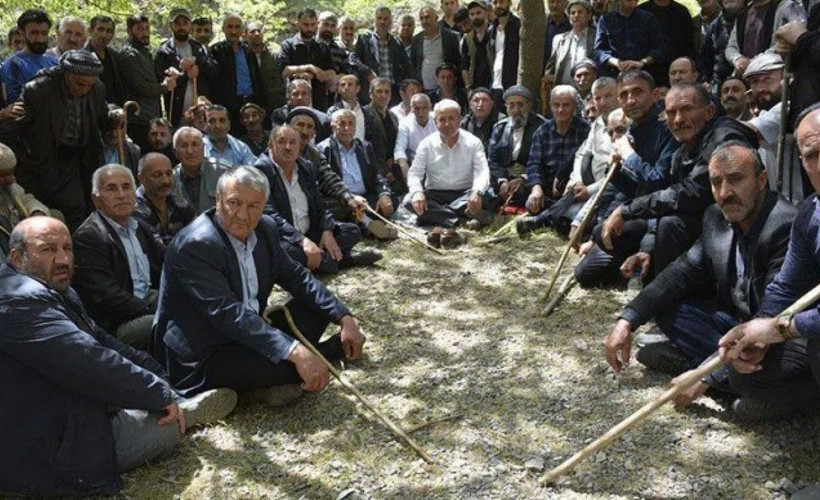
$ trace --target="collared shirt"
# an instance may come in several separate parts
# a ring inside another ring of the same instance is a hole
[[[291,181],[288,180],[283,169],[277,165],[276,166],[287,192],[293,217],[293,224],[301,233],[306,234],[310,228],[309,206],[307,196],[299,184],[298,168],[294,165]]]
[[[214,145],[209,136],[203,136],[204,149],[206,157],[213,158],[224,161],[232,166],[251,165],[255,164],[256,158],[248,145],[230,135],[227,138],[227,146],[225,151],[221,151]]]
[[[377,38],[379,51],[378,52],[380,70],[378,76],[385,78],[394,83],[394,78],[391,58],[390,49],[390,34],[383,40],[374,32],[373,36]]]
[[[236,94],[241,97],[249,96],[254,94],[248,61],[244,50],[241,44],[234,50],[236,73]]]
[[[127,227],[122,226],[110,218],[101,213],[103,217],[111,226],[115,231],[119,238],[124,248],[128,264],[133,287],[133,295],[139,298],[145,298],[151,286],[150,265],[147,257],[137,236],[137,230],[139,226],[137,220],[132,217],[129,218]]]
[[[257,242],[257,237],[255,232],[251,232],[246,242],[242,242],[230,234],[225,232],[235,252],[240,271],[241,279],[243,286],[243,305],[259,313],[260,309],[260,303],[258,299],[258,292],[259,288],[257,271],[253,256],[253,252]]]
[[[86,144],[85,129],[84,123],[89,123],[91,116],[87,116],[89,107],[85,105],[88,99],[88,95],[75,98],[70,97],[64,89],[64,101],[63,125],[61,132],[60,143],[69,146],[83,146]]]
[[[348,109],[353,111],[356,116],[356,125],[355,138],[365,142],[365,130],[366,132],[365,116],[363,112],[361,104],[357,102],[355,107],[351,107],[351,105],[345,101],[342,101],[342,105],[344,109]]]
[[[443,46],[441,32],[441,28],[433,38],[423,37],[423,53],[424,57],[422,61],[421,74],[423,86],[425,90],[429,91],[435,89],[437,85],[436,69],[443,63]]]
[[[493,62],[492,89],[503,89],[502,77],[503,75],[503,70],[504,50],[506,34],[506,30],[497,30],[495,34],[495,53]]]
[[[434,121],[433,114],[431,113],[426,125],[422,127],[417,121],[415,116],[411,113],[400,121],[394,153],[394,159],[405,159],[410,162],[412,162],[421,141],[429,135],[437,131]]]
[[[437,132],[424,139],[419,146],[416,156],[408,173],[408,187],[411,194],[428,190],[474,191],[483,194],[489,187],[490,177],[489,168],[483,144],[478,138],[459,128],[457,141],[453,147],[449,147],[442,141],[441,134]]]
[[[103,149],[102,153],[104,164],[115,164],[120,163],[119,158],[119,153],[117,148],[110,148],[107,144],[103,144]]]
[[[552,186],[546,185],[550,179],[555,178],[559,180],[559,187],[567,182],[572,169],[575,154],[589,133],[589,125],[574,115],[568,130],[565,134],[561,134],[558,130],[554,119],[549,119],[534,132],[532,139],[532,147],[529,157],[527,168],[527,177],[530,185],[538,184],[551,192]]]
[[[356,153],[355,142],[350,149],[346,149],[340,142],[337,142],[338,146],[338,150],[340,155],[342,179],[345,184],[353,194],[362,195],[366,194],[366,188]]]
[[[404,103],[400,102],[389,109],[389,112],[393,113],[397,118],[400,121],[405,117],[411,114],[411,108],[407,107],[406,111],[403,104]]]
[[[573,66],[578,62],[588,57],[586,49],[587,27],[580,35],[575,33],[574,31],[570,31],[567,36],[569,41],[569,45],[567,55],[567,62],[563,67],[562,75],[558,75],[558,82],[573,82],[571,71]]]
[[[662,60],[664,45],[663,33],[657,18],[649,12],[636,8],[628,17],[616,10],[608,12],[599,19],[596,37],[595,49],[598,65],[603,67],[610,58],[615,57],[620,60],[633,60],[637,61],[647,56],[651,56],[656,61]]]
[[[168,213],[167,227],[164,225],[158,210],[145,194],[144,187],[140,186],[137,190],[137,204],[134,216],[150,228],[153,235],[161,240],[164,244],[169,245],[175,234],[192,221],[197,215],[194,207],[183,198],[172,194],[166,198],[166,206]]]

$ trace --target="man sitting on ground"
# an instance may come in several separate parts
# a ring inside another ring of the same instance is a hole
[[[230,134],[231,123],[228,110],[220,105],[211,105],[206,112],[205,130],[207,134],[203,139],[206,157],[220,160],[231,166],[246,165],[252,165],[256,158],[249,146]]]
[[[469,111],[462,119],[460,127],[478,137],[485,145],[485,153],[489,154],[489,146],[491,134],[495,124],[506,117],[506,116],[495,107],[492,94],[488,88],[480,87],[471,90],[469,94]]]
[[[195,210],[188,201],[174,192],[176,181],[171,163],[164,155],[157,153],[149,153],[140,159],[137,177],[141,186],[136,190],[137,204],[134,217],[140,221],[151,230],[152,235],[167,246],[176,233],[191,222],[197,215]]]
[[[428,96],[422,93],[414,95],[411,99],[412,114],[400,119],[394,155],[395,161],[399,165],[405,184],[407,181],[407,173],[412,163],[419,145],[422,140],[436,131],[436,127],[431,110],[431,104]]]
[[[9,250],[9,238],[14,227],[22,220],[34,215],[50,215],[49,209],[32,195],[28,193],[17,183],[14,174],[17,163],[16,158],[12,150],[4,144],[0,143],[0,255],[6,256]]]
[[[217,181],[220,176],[231,169],[231,165],[227,164],[221,160],[212,158],[205,158],[204,151],[203,133],[192,127],[181,127],[174,135],[173,140],[175,152],[180,162],[174,169],[175,184],[174,193],[188,202],[197,212],[201,213],[214,206],[215,200],[214,195]]]
[[[240,138],[250,149],[253,155],[257,157],[264,152],[267,147],[269,132],[263,128],[265,121],[265,110],[260,106],[254,103],[246,103],[240,109],[239,114],[243,128],[246,130],[246,134]]]

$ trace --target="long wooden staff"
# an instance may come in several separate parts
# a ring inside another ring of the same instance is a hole
[[[420,244],[433,251],[444,256],[444,252],[432,246],[415,235],[402,226],[394,223],[384,217],[375,210],[370,207],[369,205],[365,204],[365,208],[367,212],[376,217],[389,226],[394,228],[398,231],[406,236],[413,241]]]
[[[169,104],[167,112],[167,118],[169,122],[169,123],[173,124],[173,119],[172,121],[173,116],[174,100],[174,95],[175,89],[170,90]]]
[[[785,166],[785,148],[788,124],[789,104],[789,87],[791,68],[791,53],[785,59],[782,71],[781,106],[780,125],[776,158],[776,163],[778,167],[777,184],[777,192],[782,193]],[[792,200],[791,185],[791,181],[790,184],[789,199]],[[793,173],[790,171],[790,180]]]
[[[597,205],[603,196],[606,188],[620,167],[620,163],[612,163],[608,173],[602,184],[596,194],[589,209],[569,243],[553,273],[550,283],[546,292],[543,296],[541,300],[547,300],[554,287],[563,266],[571,250],[578,243],[585,233],[587,226],[597,212],[596,211]]]
[[[541,477],[538,482],[542,485],[552,483],[559,477],[569,471],[586,458],[610,444],[630,429],[640,423],[661,406],[703,378],[721,367],[723,363],[720,357],[716,357],[682,378],[680,382],[666,391],[656,399],[645,405],[610,430],[564,462]],[[817,285],[785,310],[782,314],[796,314],[820,299],[820,285]]]
[[[193,97],[192,101],[196,104],[198,100],[198,77],[193,77],[192,80],[192,91]]]
[[[549,316],[555,309],[562,298],[573,288],[577,281],[573,272],[569,274],[556,293],[547,304],[542,314],[545,316]]]
[[[352,384],[343,378],[341,374],[316,348],[301,332],[296,326],[290,313],[286,306],[280,304],[272,307],[268,312],[283,311],[286,320],[296,338],[318,358],[325,366],[332,375],[339,381],[341,385],[351,393],[396,435],[406,442],[422,459],[429,463],[435,463],[433,459],[410,437],[389,418],[363,396],[359,390]]]

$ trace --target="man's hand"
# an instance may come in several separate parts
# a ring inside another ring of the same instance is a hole
[[[365,343],[366,337],[360,332],[357,321],[351,316],[347,315],[342,318],[340,323],[341,327],[341,333],[340,333],[342,344],[346,359],[353,360],[361,358],[363,344]]]
[[[421,215],[427,211],[427,201],[424,193],[420,192],[413,195],[412,202],[413,209],[417,215]]]
[[[619,61],[618,66],[619,72],[624,73],[633,70],[641,69],[643,67],[643,63],[640,61],[628,60],[623,61]]]
[[[348,201],[348,206],[352,211],[357,212],[362,212],[366,211],[367,201],[365,198],[359,195],[355,195]]]
[[[20,102],[15,102],[1,109],[0,110],[0,121],[11,119],[17,119],[22,118],[25,112],[23,104]]]
[[[624,135],[614,141],[612,145],[614,154],[617,155],[620,159],[624,159],[628,158],[635,153],[634,149],[631,143],[628,135]]]
[[[595,244],[593,240],[589,240],[583,244],[579,247],[578,252],[579,256],[583,256],[587,254],[588,252],[592,250]]]
[[[573,197],[576,202],[581,202],[586,201],[589,197],[589,192],[586,186],[581,182],[577,182],[572,188]]]
[[[552,190],[552,198],[557,199],[561,197],[561,192],[559,189],[559,180],[557,177],[553,179]]]
[[[760,364],[770,344],[784,342],[783,338],[777,330],[777,318],[758,318],[736,326],[721,338],[719,342],[719,351],[722,359],[730,363],[738,372],[747,373],[758,371],[762,368]]]
[[[575,236],[578,230],[578,226],[572,225],[569,231],[568,238],[572,246],[572,248],[577,254],[580,247],[580,238],[577,240],[575,240]]]
[[[410,166],[409,162],[405,159],[401,158],[396,160],[400,168],[402,173],[403,179],[406,183],[407,177]]]
[[[302,248],[306,256],[307,266],[311,271],[317,269],[321,263],[322,250],[313,242],[309,238],[305,237],[301,242]]]
[[[342,252],[334,236],[332,231],[328,230],[323,232],[320,242],[320,246],[323,250],[327,252],[332,259],[338,262],[342,259]]]
[[[605,340],[606,358],[608,363],[617,374],[629,364],[631,345],[631,336],[632,330],[629,322],[623,319],[619,319],[614,326],[612,330]]]
[[[543,210],[545,201],[544,194],[541,185],[535,185],[532,190],[526,202],[526,207],[529,212],[533,214],[539,213]]]
[[[475,217],[480,213],[482,206],[482,197],[477,193],[473,192],[470,196],[467,204],[466,213]]]
[[[620,268],[622,275],[628,278],[632,278],[635,274],[636,268],[640,267],[641,276],[643,282],[649,274],[649,270],[651,263],[651,254],[644,252],[639,252],[634,254],[626,259]]]
[[[736,69],[736,73],[740,76],[744,74],[750,62],[749,58],[744,56],[740,56],[734,63]]]
[[[164,426],[177,422],[178,424],[180,434],[184,434],[185,430],[185,415],[176,402],[171,403],[162,409],[166,414],[157,420],[157,425]]]
[[[612,240],[612,236],[621,236],[625,222],[621,214],[621,208],[619,205],[606,220],[603,225],[601,236],[606,249],[611,251],[614,247]]]
[[[325,388],[329,382],[329,376],[328,371],[324,364],[303,345],[299,344],[291,353],[287,359],[295,365],[298,373],[303,381],[302,388],[307,391],[312,392],[318,392]]]
[[[807,31],[805,23],[801,21],[798,20],[792,21],[782,26],[775,32],[774,36],[777,43],[775,48],[778,53],[785,57],[787,55],[794,49],[797,40],[801,35]]]
[[[709,385],[702,381],[698,381],[687,389],[681,392],[675,397],[674,402],[675,406],[680,407],[685,407],[689,406],[703,395],[709,387]],[[692,371],[688,371],[672,379],[669,386],[676,386]]]
[[[377,202],[376,209],[379,212],[386,218],[390,218],[394,212],[394,208],[392,200],[390,196],[385,194],[380,196]]]

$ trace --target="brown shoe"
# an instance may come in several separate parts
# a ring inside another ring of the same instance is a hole
[[[379,220],[371,220],[367,225],[367,230],[376,238],[382,240],[394,240],[398,238],[398,232],[395,228],[391,227]]]
[[[442,234],[445,230],[441,227],[436,227],[427,234],[427,243],[435,248],[440,248],[442,241]]]
[[[257,404],[265,406],[276,407],[284,406],[294,401],[302,396],[304,392],[300,384],[288,384],[286,385],[274,386],[266,388],[257,389],[242,393],[240,396],[242,404]]]
[[[441,237],[441,245],[443,248],[450,249],[456,248],[464,242],[463,238],[456,230],[452,229],[448,229],[444,231]]]

